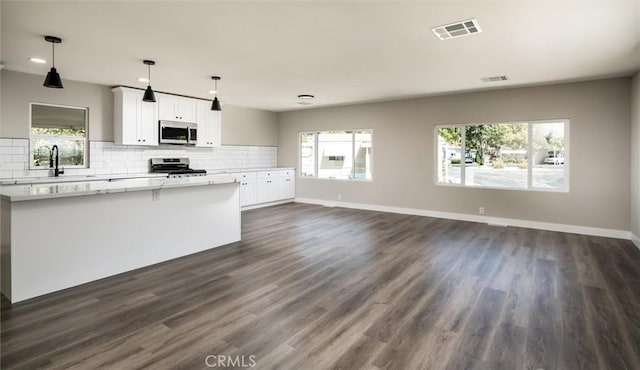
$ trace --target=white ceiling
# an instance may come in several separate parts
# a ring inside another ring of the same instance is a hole
[[[1,4],[1,59],[7,69],[45,75],[50,65],[37,65],[28,60],[32,55],[51,60],[51,45],[43,40],[44,35],[60,36],[64,42],[56,46],[56,66],[63,79],[110,85],[145,86],[136,80],[148,73],[142,59],[153,59],[158,63],[152,70],[152,87],[156,90],[206,98],[213,85],[210,75],[220,75],[219,96],[223,103],[280,111],[305,108],[296,104],[298,94],[315,94],[314,107],[442,94],[462,91],[532,85],[630,75],[640,67],[640,0],[578,1],[539,0],[445,1],[109,1],[40,2],[3,0]],[[440,42],[430,31],[431,27],[476,17],[483,33]],[[481,77],[508,75],[509,82],[483,83]]]

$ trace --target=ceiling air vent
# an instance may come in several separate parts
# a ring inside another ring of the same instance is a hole
[[[431,29],[434,34],[441,40],[450,39],[474,34],[482,32],[476,19],[471,19],[462,21],[440,26],[435,27]]]
[[[504,81],[508,80],[508,77],[503,75],[502,76],[498,76],[486,77],[480,79],[484,82],[497,82]]]

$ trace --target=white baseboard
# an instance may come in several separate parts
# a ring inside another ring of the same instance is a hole
[[[543,222],[476,215],[436,211],[408,208],[376,205],[361,203],[354,203],[338,201],[331,201],[308,198],[300,198],[296,197],[294,202],[321,205],[329,207],[338,207],[367,210],[402,214],[423,216],[481,223],[485,223],[493,225],[519,227],[562,232],[614,238],[632,240],[632,235],[631,231],[570,225]],[[634,241],[637,246],[639,242]]]
[[[632,233],[630,233],[631,237],[631,241],[635,244],[636,248],[637,246],[640,250],[640,237]]]
[[[286,199],[288,200],[284,200],[266,203],[257,204],[245,206],[241,208],[242,211],[249,210],[266,207],[277,205],[294,202],[294,199]]]

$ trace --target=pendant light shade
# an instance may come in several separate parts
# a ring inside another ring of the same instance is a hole
[[[211,77],[215,82],[215,95],[214,99],[212,103],[211,110],[214,111],[221,111],[221,106],[217,96],[217,81],[218,81],[222,78],[218,76],[213,76]]]
[[[43,86],[50,88],[55,88],[62,89],[63,85],[60,76],[55,67],[55,44],[63,42],[60,38],[53,36],[45,36],[45,40],[52,43],[52,67],[48,73],[43,84]]]
[[[156,102],[156,98],[154,92],[151,87],[152,86],[148,86],[145,91],[143,98],[143,101],[146,102]]]
[[[145,102],[156,102],[156,98],[154,92],[151,87],[150,84],[151,79],[150,78],[150,66],[155,65],[155,62],[150,60],[144,60],[143,63],[148,66],[148,79],[149,81],[142,100]]]
[[[212,103],[211,110],[216,111],[221,111],[221,108],[220,103],[217,97],[215,97]]]

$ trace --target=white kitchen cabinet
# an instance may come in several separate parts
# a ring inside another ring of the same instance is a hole
[[[259,204],[295,198],[295,176],[293,170],[275,170],[273,171],[259,171],[256,176],[257,177],[256,194],[256,203]]]
[[[159,107],[159,119],[163,120],[194,123],[196,121],[197,99],[183,97],[172,95],[157,93],[156,95]]]
[[[256,193],[256,204],[272,202],[278,200],[279,187],[276,178],[257,178]]]
[[[232,176],[240,183],[240,201],[241,207],[268,205],[269,203],[285,201],[295,198],[295,170],[252,171],[249,170],[244,172],[232,173]]]
[[[280,180],[279,187],[279,199],[290,199],[295,197],[295,184],[294,175],[289,177],[282,177],[278,179]]]
[[[236,174],[235,178],[240,184],[240,203],[241,207],[257,204],[256,195],[256,172],[247,172],[245,173],[240,173]]]
[[[221,111],[213,111],[210,109],[211,103],[210,101],[198,100],[197,103],[196,122],[198,126],[198,137],[196,146],[201,147],[217,147],[221,146]]]
[[[116,145],[130,145],[157,146],[159,142],[158,137],[159,126],[158,125],[158,103],[142,102],[144,91],[140,90],[122,87],[118,87],[111,90],[114,94],[114,141]]]

